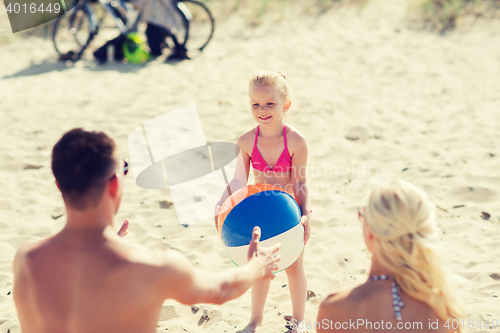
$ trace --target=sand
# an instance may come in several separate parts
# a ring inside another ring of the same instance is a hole
[[[425,189],[436,204],[443,249],[452,270],[466,281],[456,293],[462,297],[469,319],[500,319],[500,236],[499,109],[500,103],[500,31],[496,22],[477,22],[445,35],[409,28],[406,3],[373,0],[363,7],[341,7],[316,19],[306,18],[281,21],[265,20],[260,27],[249,29],[241,20],[231,18],[219,23],[213,40],[201,56],[171,66],[158,61],[144,65],[118,64],[96,65],[89,57],[73,65],[57,62],[50,40],[5,35],[0,47],[0,210],[0,332],[20,332],[12,295],[12,262],[16,249],[25,242],[37,240],[57,232],[65,224],[64,207],[50,169],[50,156],[53,145],[65,131],[78,126],[106,131],[115,138],[122,156],[128,157],[127,137],[135,127],[156,116],[187,105],[196,104],[207,141],[235,141],[240,134],[255,125],[249,113],[247,79],[254,70],[264,68],[286,71],[292,89],[292,115],[286,120],[305,134],[309,147],[309,177],[314,228],[305,253],[308,288],[317,295],[307,301],[306,320],[314,321],[322,298],[333,292],[353,287],[365,281],[370,262],[357,218],[357,207],[364,204],[366,185],[371,180],[406,179]],[[129,241],[157,250],[178,249],[196,266],[214,272],[234,267],[223,251],[211,219],[186,228],[179,227],[175,207],[159,203],[172,200],[169,190],[147,190],[136,187],[133,177],[127,176],[124,200],[115,221],[131,220]],[[250,316],[250,296],[248,292],[241,297],[221,306],[198,304],[201,309],[208,308],[210,321],[200,321],[202,310],[193,315],[191,308],[170,300],[165,301],[157,331],[182,332],[234,332],[244,327]],[[266,305],[263,332],[285,332],[283,316],[292,313],[285,273],[279,273],[272,285]],[[489,212],[489,220],[481,219],[481,212]]]

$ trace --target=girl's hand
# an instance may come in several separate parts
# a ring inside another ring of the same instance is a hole
[[[303,215],[301,218],[301,223],[304,227],[304,245],[307,243],[310,235],[311,223],[311,219],[310,214],[306,215]]]
[[[220,205],[216,205],[214,213],[215,226],[218,231],[218,217],[221,207]]]

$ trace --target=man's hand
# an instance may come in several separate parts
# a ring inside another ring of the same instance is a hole
[[[268,279],[266,278],[274,279],[273,271],[277,270],[278,268],[277,262],[280,261],[280,255],[275,255],[276,252],[281,249],[282,245],[279,243],[271,247],[266,248],[259,246],[259,242],[261,234],[261,229],[257,225],[253,230],[252,240],[249,246],[248,255],[248,262],[257,261],[260,269],[262,269],[262,279]]]
[[[301,216],[301,223],[304,227],[304,245],[308,242],[310,234],[311,226],[311,218],[309,213],[308,215]]]
[[[121,227],[118,232],[118,236],[123,237],[127,235],[128,233],[129,220],[128,222],[127,218],[123,223]]]

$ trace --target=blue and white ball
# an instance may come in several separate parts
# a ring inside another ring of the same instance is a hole
[[[304,226],[300,223],[301,217],[301,210],[293,197],[276,186],[265,184],[249,185],[235,192],[224,202],[219,213],[218,222],[218,228],[225,251],[231,260],[238,266],[243,265],[247,262],[248,248],[251,240],[254,227],[259,226],[261,230],[260,246],[268,247],[281,242],[282,247],[278,252],[282,259],[277,263],[279,268],[276,272],[284,270],[294,263],[303,251],[304,243]]]

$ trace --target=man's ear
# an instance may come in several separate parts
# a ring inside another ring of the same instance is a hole
[[[55,182],[55,183],[58,189],[60,190],[60,187],[56,179]]]
[[[115,173],[115,176],[111,178],[108,182],[109,192],[112,197],[114,197],[118,196],[118,190],[119,186],[118,182],[118,178]]]
[[[291,100],[287,99],[285,102],[284,109],[285,112],[287,112],[291,106]]]

